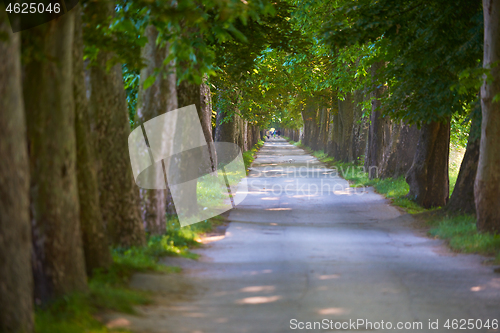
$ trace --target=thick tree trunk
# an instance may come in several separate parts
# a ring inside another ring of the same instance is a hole
[[[392,175],[392,177],[396,178],[403,175],[406,175],[413,163],[413,161],[417,147],[420,132],[416,125],[408,126],[410,125],[403,124],[400,130],[398,143],[396,153],[396,164],[394,172]]]
[[[260,135],[259,127],[255,125],[252,126],[253,136],[253,143],[252,147],[256,144],[261,140]]]
[[[407,196],[426,208],[445,206],[448,200],[449,194],[448,162],[449,158],[450,122],[445,123],[441,122],[434,122],[423,125],[421,131],[413,163],[406,176],[406,180],[409,185],[410,190]]]
[[[242,142],[243,140],[242,144],[243,148],[242,147],[242,152],[248,151],[249,150],[248,135],[248,123],[247,121],[242,119]]]
[[[342,158],[341,149],[342,135],[343,131],[338,109],[337,110],[333,115],[332,124],[332,139],[331,148],[332,152],[331,154],[334,158],[336,160],[340,162]]]
[[[91,109],[96,118],[96,149],[98,160],[98,174],[101,210],[111,243],[123,247],[145,245],[145,237],[144,228],[140,217],[139,202],[139,191],[134,181],[130,161],[128,149],[128,137],[130,133],[130,125],[126,97],[123,84],[121,64],[116,64],[107,70],[107,64],[115,56],[110,52],[100,51],[97,57],[95,65],[90,68],[91,86]],[[103,22],[114,13],[113,3],[97,2],[87,7],[90,17],[97,15]]]
[[[317,148],[316,147],[317,133],[318,124],[317,126],[317,109],[315,104],[312,98],[309,98],[306,105],[302,109],[301,113],[303,121],[303,129],[304,127],[302,144],[313,149]]]
[[[380,178],[385,178],[392,177],[396,178],[402,175],[406,175],[412,164],[418,142],[419,132],[417,126],[410,126],[400,121],[393,121],[391,130],[389,131],[390,135],[389,139],[384,151],[383,158],[380,169]]]
[[[338,114],[338,103],[339,102],[335,101],[332,103],[332,107],[329,113],[329,124],[328,133],[327,144],[326,153],[330,156],[335,157],[335,132],[337,124]],[[295,137],[295,132],[294,135]]]
[[[380,110],[381,103],[378,99],[383,95],[384,86],[373,90],[371,94],[372,99],[372,108],[370,116],[370,125],[368,135],[367,150],[365,162],[365,167],[369,174],[370,179],[377,178],[379,175],[380,168],[383,158],[383,153],[385,144],[384,140],[387,136],[385,132],[387,128],[387,120],[382,118],[382,113]],[[372,64],[371,75],[373,76],[377,75],[377,71],[384,65],[381,63]]]
[[[363,110],[360,104],[364,98],[364,92],[361,90],[359,90],[354,92],[354,108],[352,130],[352,141],[351,146],[352,154],[352,160],[357,163],[361,160],[365,152],[365,149],[368,132],[368,122],[366,118],[363,118]]]
[[[230,121],[223,121],[226,115],[229,110],[224,110],[220,108],[217,108],[216,122],[216,126],[215,141],[220,142],[229,142],[237,144],[237,130],[236,125],[237,121],[236,117],[232,114]],[[219,98],[232,99],[233,105],[234,105],[237,99],[237,96],[232,96],[225,92],[221,92]]]
[[[493,102],[494,97],[500,95],[500,42],[500,0],[483,0],[484,30],[484,52],[483,65],[486,69],[496,63],[496,67],[491,70],[492,82],[484,82],[481,91],[482,121],[482,128],[480,144],[480,153],[477,173],[475,183],[475,202],[477,214],[477,226],[480,231],[500,232],[500,137],[500,101]]]
[[[200,87],[200,109],[198,113],[204,134],[206,142],[210,145],[214,142],[213,138],[212,127],[212,102],[210,86],[207,83],[208,78],[205,76],[202,83]],[[209,151],[212,164],[212,169],[214,172],[217,168],[217,158],[215,150],[213,149]]]
[[[320,114],[318,126],[319,127],[318,140],[316,149],[321,150],[326,150],[327,142],[328,125],[329,121],[329,116],[328,111],[326,107],[322,106],[320,109],[319,114]]]
[[[146,29],[145,35],[148,39],[148,43],[143,47],[141,55],[146,66],[141,70],[140,77],[139,95],[138,99],[136,116],[138,125],[146,122],[160,115],[177,108],[177,100],[175,82],[175,78],[172,80],[171,76],[175,74],[169,74],[173,68],[172,64],[165,66],[163,63],[168,55],[168,46],[159,47],[156,43],[158,33],[157,28],[150,24]],[[169,188],[165,190],[159,189],[140,189],[141,203],[141,214],[147,231],[151,234],[162,234],[166,232],[166,226],[165,215],[167,211],[171,212],[174,206]],[[156,81],[147,89],[143,89],[144,81],[152,75],[156,75]],[[160,72],[155,74],[156,70]],[[174,97],[175,101],[171,102]]]
[[[338,119],[341,123],[340,142],[340,159],[345,162],[349,162],[353,160],[352,149],[352,132],[354,117],[354,109],[353,98],[352,93],[347,93],[344,100],[339,100],[339,105],[338,112],[339,116]]]
[[[90,133],[88,102],[86,96],[85,77],[83,59],[83,48],[81,14],[81,9],[79,3],[74,10],[75,14],[75,33],[73,45],[73,68],[74,72],[73,83],[73,88],[75,103],[75,126],[77,153],[77,170],[78,192],[80,207],[80,218],[86,267],[89,275],[96,269],[102,268],[106,270],[112,262],[112,259],[107,236],[102,218],[100,207],[95,156],[93,144]]]
[[[72,47],[74,35],[74,12],[69,12],[61,17],[23,33],[23,38],[27,38],[27,42],[34,46],[44,55],[30,60],[26,65],[24,80],[24,91],[28,130],[28,138],[31,172],[31,205],[34,257],[35,297],[44,302],[54,297],[77,291],[85,291],[87,287],[79,214],[78,190],[76,168],[75,111],[73,92],[73,76]]]
[[[481,123],[480,117],[474,117],[472,123],[468,141],[466,151],[461,164],[459,174],[452,194],[448,203],[445,208],[449,213],[456,214],[475,214],[476,212],[475,206],[474,187],[478,164],[479,156],[480,135],[479,130]]]
[[[20,48],[20,33],[13,34],[3,7],[0,12],[0,34],[6,34],[7,40],[0,41],[0,99],[0,155],[2,159],[0,166],[0,292],[0,303],[2,307],[0,314],[0,332],[33,332],[33,278],[31,264],[32,245],[31,240],[31,229],[29,215],[29,168],[27,152],[26,131],[21,81]]]

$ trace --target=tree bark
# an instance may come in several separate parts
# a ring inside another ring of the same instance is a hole
[[[364,93],[362,90],[354,91],[354,106],[352,130],[351,151],[352,160],[357,163],[361,160],[365,152],[365,149],[368,131],[368,122],[366,118],[363,118],[363,110],[360,104],[364,98]]]
[[[0,155],[2,159],[0,166],[0,301],[2,307],[0,314],[0,331],[5,332],[24,333],[33,331],[33,279],[31,263],[32,246],[31,241],[31,229],[29,215],[29,168],[27,152],[26,131],[21,79],[20,50],[20,34],[11,32],[6,13],[2,8],[0,12],[0,34],[6,34],[7,40],[0,41],[0,78],[0,147]]]
[[[367,152],[365,162],[365,168],[367,169],[370,179],[377,178],[379,175],[379,171],[383,158],[383,153],[385,144],[384,140],[387,136],[385,132],[387,128],[387,121],[382,118],[382,113],[380,110],[381,103],[379,99],[383,93],[384,87],[375,88],[371,93],[372,101],[372,110],[370,116],[370,123],[368,135]],[[379,69],[384,65],[380,62],[372,65],[371,76],[376,76]]]
[[[475,206],[474,187],[478,164],[479,157],[480,133],[479,135],[480,121],[481,123],[480,117],[474,117],[472,121],[471,128],[469,135],[466,151],[461,164],[459,174],[452,194],[448,203],[445,208],[447,212],[454,214],[475,214],[476,212]]]
[[[128,138],[130,131],[130,125],[127,107],[126,96],[123,84],[121,64],[116,64],[107,70],[107,64],[115,57],[111,52],[101,51],[97,54],[96,64],[90,68],[91,86],[91,109],[96,118],[96,151],[98,159],[98,175],[101,211],[112,245],[125,247],[134,246],[140,246],[145,244],[145,237],[144,228],[140,217],[139,202],[139,192],[133,178],[128,149]],[[85,7],[93,12],[88,16],[92,17],[96,12],[104,20],[114,14],[113,3],[97,2]]]
[[[346,162],[350,162],[353,160],[352,149],[352,132],[354,120],[354,114],[353,93],[347,93],[344,100],[339,100],[339,104],[338,113],[339,115],[338,120],[341,124],[340,141],[339,140],[340,148],[340,160]]]
[[[410,190],[407,196],[426,208],[445,206],[448,200],[449,192],[448,164],[449,159],[450,122],[434,122],[422,125],[422,127],[413,163],[406,176],[406,180],[409,185]]]
[[[223,122],[224,119],[229,111],[236,111],[234,110],[224,110],[218,106],[217,110],[216,121],[215,141],[220,142],[229,142],[237,144],[236,134],[237,136],[236,122],[237,122],[236,118],[233,114],[230,120]],[[230,104],[234,106],[237,100],[237,95],[221,91],[219,98],[222,99],[228,99],[233,103],[224,103],[229,106]]]
[[[148,43],[143,47],[141,55],[146,66],[141,70],[140,77],[139,95],[137,105],[137,123],[141,124],[160,115],[177,108],[177,100],[175,82],[175,77],[172,82],[171,76],[176,74],[169,73],[174,69],[172,65],[164,66],[163,61],[167,58],[169,51],[167,46],[160,47],[156,43],[158,32],[155,26],[150,25],[146,28],[145,35],[148,39]],[[147,232],[151,234],[162,234],[166,232],[166,218],[167,206],[170,212],[173,208],[173,202],[169,188],[165,190],[157,189],[140,189],[141,203],[141,213]],[[143,87],[145,80],[152,75],[156,75],[156,80],[149,88],[145,89]],[[175,98],[175,103],[171,103],[172,98]],[[175,104],[175,108],[171,105]]]
[[[317,107],[314,102],[313,98],[308,98],[306,105],[302,109],[301,113],[303,121],[303,129],[304,127],[302,144],[313,149],[317,148],[316,147],[317,133],[318,124],[317,126]]]
[[[40,54],[27,61],[24,79],[24,91],[28,130],[28,138],[31,173],[31,210],[34,253],[33,266],[35,285],[35,297],[44,303],[52,298],[76,291],[85,291],[87,287],[79,214],[78,190],[76,168],[75,109],[73,94],[73,73],[72,50],[74,34],[74,12],[72,11],[43,25],[31,29],[24,33],[25,42],[36,47]]]
[[[479,161],[475,184],[475,202],[477,214],[477,227],[479,231],[500,232],[500,137],[500,101],[493,102],[494,97],[500,95],[500,0],[483,0],[484,30],[484,50],[483,65],[486,69],[496,63],[496,67],[492,68],[490,72],[493,78],[492,82],[484,81],[481,90],[482,124]]]
[[[78,3],[74,10],[75,14],[75,32],[73,46],[73,68],[74,72],[73,83],[73,88],[75,103],[75,127],[77,154],[77,170],[78,192],[80,207],[80,221],[82,232],[83,244],[87,274],[91,275],[96,269],[107,269],[112,262],[111,253],[109,247],[109,243],[102,218],[100,207],[95,156],[90,133],[88,102],[86,95],[85,78],[83,59],[83,47],[81,13],[81,8]]]
[[[383,153],[383,158],[380,169],[380,178],[385,178],[392,177],[396,178],[402,175],[406,175],[412,164],[418,142],[419,132],[417,127],[408,125],[400,121],[393,121],[390,132],[390,137]]]
[[[212,102],[210,86],[207,83],[209,77],[205,76],[202,83],[200,87],[200,108],[198,114],[202,127],[204,133],[205,139],[208,145],[213,144],[212,121]],[[211,159],[212,166],[212,170],[216,172],[217,166],[217,158],[215,150],[209,150],[209,154]]]

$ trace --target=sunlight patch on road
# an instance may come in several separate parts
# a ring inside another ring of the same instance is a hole
[[[128,319],[124,318],[117,318],[107,323],[106,326],[108,328],[121,328],[130,327],[131,322]]]
[[[317,278],[320,280],[326,280],[335,279],[340,277],[341,276],[337,274],[333,274],[331,275],[321,275]]]
[[[346,309],[342,308],[338,307],[340,308],[326,308],[318,310],[318,314],[323,315],[341,315],[348,314],[350,311]]]
[[[226,323],[228,322],[228,318],[218,318],[214,320],[215,322],[220,323]]]
[[[256,297],[250,297],[239,300],[235,303],[240,304],[260,304],[271,303],[279,300],[283,297],[279,296],[271,296],[267,297],[263,296],[258,296]]]
[[[249,286],[241,289],[239,290],[242,292],[271,292],[275,290],[276,289],[275,286]]]

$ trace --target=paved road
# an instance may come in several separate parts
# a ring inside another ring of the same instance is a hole
[[[401,213],[373,190],[351,189],[345,181],[302,150],[282,140],[271,140],[260,150],[248,179],[250,186],[246,200],[230,213],[226,237],[198,251],[203,257],[200,261],[172,259],[168,263],[180,264],[186,269],[183,276],[164,276],[136,275],[132,285],[156,290],[161,305],[140,308],[141,317],[114,317],[115,322],[121,320],[142,332],[201,333],[251,333],[372,331],[379,327],[381,332],[391,331],[452,332],[457,330],[443,328],[447,319],[465,319],[500,320],[500,275],[493,273],[492,266],[481,265],[482,257],[469,255],[455,255],[447,251],[440,241],[424,237],[411,228],[412,218]],[[298,330],[309,322],[322,322],[323,328]],[[422,329],[408,330],[395,328],[399,323],[413,326],[422,323]],[[472,329],[467,332],[500,332],[500,329]],[[438,329],[429,329],[429,320],[434,323],[438,320]],[[389,321],[393,329],[386,329]]]

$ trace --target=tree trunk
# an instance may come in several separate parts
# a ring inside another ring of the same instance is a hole
[[[417,127],[408,125],[400,121],[393,121],[391,130],[385,132],[391,133],[383,153],[383,158],[380,169],[380,178],[385,178],[392,177],[396,178],[402,175],[406,175],[412,164],[418,142],[419,132]]]
[[[365,152],[365,148],[366,144],[368,129],[368,122],[366,118],[363,118],[363,110],[360,104],[364,98],[364,93],[361,89],[354,92],[354,108],[353,117],[351,146],[352,154],[352,160],[358,164]]]
[[[74,32],[74,11],[42,25],[29,30],[22,35],[30,45],[34,45],[42,55],[29,60],[25,67],[24,91],[28,130],[28,138],[31,173],[31,210],[34,253],[33,266],[35,282],[35,297],[44,303],[54,297],[77,291],[85,291],[87,287],[79,214],[78,190],[76,168],[75,109],[73,94],[73,74],[72,51]]]
[[[168,46],[159,47],[156,43],[158,32],[155,26],[150,25],[146,28],[145,35],[148,39],[148,43],[143,47],[141,55],[146,66],[141,70],[140,77],[140,81],[136,116],[138,125],[150,120],[173,109],[169,107],[169,102],[172,98],[171,93],[176,94],[175,83],[171,81],[168,73],[172,66],[164,66],[163,61],[168,57]],[[147,232],[158,235],[166,233],[166,223],[165,216],[168,205],[172,210],[173,204],[170,191],[167,189],[140,189],[141,203],[141,213]],[[143,89],[144,81],[152,75],[156,75],[156,81],[147,89]],[[170,85],[174,85],[174,91]],[[155,71],[160,71],[156,74]]]
[[[330,111],[329,113],[329,117],[328,121],[329,121],[327,144],[326,153],[330,156],[336,157],[335,156],[335,132],[337,124],[338,114],[338,102],[334,101],[331,106],[332,106]],[[296,135],[294,131],[294,136]]]
[[[461,164],[459,174],[452,194],[448,203],[445,208],[447,212],[454,214],[476,214],[474,195],[474,184],[477,171],[479,156],[480,135],[479,130],[481,121],[479,117],[474,117],[472,121],[471,128],[468,140],[466,151]]]
[[[140,217],[139,202],[139,191],[134,181],[130,161],[128,149],[128,137],[130,133],[130,127],[125,90],[123,84],[121,64],[116,64],[107,70],[107,64],[115,57],[111,52],[101,51],[97,54],[96,64],[90,68],[91,84],[91,109],[96,118],[96,149],[98,160],[98,175],[101,210],[111,243],[114,245],[126,247],[133,246],[140,246],[145,244],[145,237],[144,228]],[[113,3],[96,2],[89,6],[85,6],[91,11],[90,17],[97,15],[103,20],[114,14]]]
[[[338,110],[339,116],[339,120],[341,123],[340,152],[340,159],[345,162],[349,162],[353,160],[351,141],[352,143],[352,134],[354,115],[354,109],[353,98],[352,93],[347,93],[344,100],[339,100],[339,106]]]
[[[410,190],[407,196],[426,208],[445,206],[448,200],[449,194],[448,162],[449,158],[450,123],[449,120],[445,123],[441,122],[434,122],[422,125],[421,131],[413,163],[406,176],[406,180],[409,185]]]
[[[317,131],[318,126],[317,123],[317,108],[312,98],[309,98],[306,104],[302,109],[301,116],[302,114],[304,132],[303,133],[303,137],[302,144],[309,148],[316,149]]]
[[[81,13],[81,8],[79,3],[74,10],[75,14],[75,32],[73,46],[73,88],[75,103],[75,125],[77,156],[77,170],[78,192],[80,207],[80,219],[86,268],[89,275],[96,269],[102,268],[105,269],[109,267],[112,262],[111,253],[109,247],[109,243],[102,218],[100,207],[96,165],[93,143],[90,133],[88,102],[86,96],[85,77],[83,59],[83,47]]]
[[[480,153],[477,173],[475,183],[475,202],[477,214],[477,226],[480,231],[500,232],[500,137],[500,101],[493,102],[494,98],[500,95],[500,46],[500,0],[483,0],[484,30],[484,52],[483,65],[486,69],[496,63],[496,67],[491,70],[492,82],[485,81],[481,89],[482,127],[480,145]]]
[[[366,152],[365,167],[369,174],[369,179],[377,178],[379,175],[379,171],[383,158],[383,152],[385,144],[384,139],[385,136],[386,120],[382,118],[382,113],[380,110],[381,103],[379,99],[382,96],[384,88],[380,87],[373,90],[371,94],[372,99],[372,108],[370,116],[370,125],[368,134],[367,153]],[[376,71],[383,67],[383,63],[380,62],[372,65],[371,74],[373,76],[377,75]]]
[[[204,119],[201,108],[201,96],[200,85],[195,84],[185,80],[179,84],[177,91],[178,104],[179,108],[185,107],[194,104],[200,121]],[[177,213],[181,216],[188,217],[198,212],[197,195],[197,182],[191,182],[183,186],[181,195],[185,198],[191,198],[194,200],[193,205],[189,209],[182,207],[176,207]],[[185,174],[196,174],[200,165],[193,163],[194,157],[190,152],[184,152],[183,157],[180,161],[180,169],[184,170]],[[188,139],[194,136],[189,133],[182,133],[182,140],[190,140]],[[206,127],[202,126],[202,129],[205,139],[207,134]],[[178,124],[176,127],[176,131],[182,130],[182,124]],[[181,140],[179,133],[176,132],[176,140]],[[194,137],[198,137],[195,134]],[[184,209],[182,211],[178,209]]]
[[[200,108],[198,113],[206,141],[208,145],[213,144],[212,121],[212,102],[210,86],[207,83],[208,78],[205,76],[202,83],[200,87]],[[217,166],[217,158],[215,150],[212,148],[209,152],[211,160],[212,166],[212,170],[216,172]]]
[[[416,125],[409,125],[403,124],[400,130],[398,143],[396,153],[396,164],[394,172],[392,175],[392,177],[396,178],[403,175],[406,175],[412,165],[415,154],[417,148],[418,140],[420,132]]]
[[[29,168],[27,152],[26,132],[21,80],[20,55],[20,34],[11,32],[6,13],[3,9],[0,13],[0,34],[6,34],[7,40],[0,41],[0,78],[0,147],[0,155],[2,159],[0,166],[0,292],[0,303],[2,307],[0,314],[0,332],[24,333],[33,331],[33,278],[31,264],[32,245],[31,240],[31,229],[29,215]]]
[[[217,109],[216,122],[215,141],[220,142],[226,142],[237,143],[236,134],[237,134],[236,123],[236,117],[232,114],[230,121],[223,121],[226,116],[228,110],[224,110],[219,107]],[[232,99],[232,106],[236,101],[238,96],[230,96],[232,95],[225,92],[221,92],[219,98]],[[224,104],[228,105],[231,103],[226,103]]]

